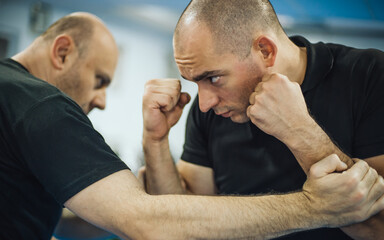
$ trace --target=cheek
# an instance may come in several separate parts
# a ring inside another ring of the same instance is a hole
[[[95,85],[96,81],[95,83],[94,73],[93,75],[90,71],[86,71],[79,75],[79,80],[80,84],[79,89],[85,96],[91,95],[91,94],[94,89]]]
[[[86,105],[91,101],[94,90],[94,84],[91,84],[90,81],[86,81],[82,78],[79,78],[79,83],[75,91],[76,97],[78,100],[79,105]]]

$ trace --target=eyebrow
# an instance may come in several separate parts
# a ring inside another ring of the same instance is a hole
[[[201,74],[198,75],[192,78],[193,81],[199,81],[206,78],[211,76],[222,75],[223,73],[222,71],[218,70],[214,70],[212,71],[206,71]],[[186,78],[185,77],[181,75],[184,79],[188,79]]]

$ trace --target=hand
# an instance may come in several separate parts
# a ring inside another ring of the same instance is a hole
[[[260,83],[256,86],[255,90],[251,95],[249,99],[251,105],[247,108],[247,115],[254,124],[264,132],[273,136],[284,142],[285,138],[295,136],[294,130],[299,126],[302,127],[304,123],[309,121],[312,123],[313,121],[308,112],[306,104],[300,88],[299,84],[292,82],[285,76],[280,74],[274,73],[275,74],[265,75]]]
[[[338,227],[366,220],[366,219],[384,209],[384,182],[382,177],[364,161],[360,160],[355,163],[349,170],[343,171],[347,168],[346,164],[340,161],[337,155],[333,154],[322,160],[316,163],[311,167],[308,178],[303,187],[303,192],[313,205],[314,214],[322,216],[326,225],[330,227]]]
[[[144,132],[145,137],[149,137],[151,140],[160,141],[167,136],[171,127],[175,125],[181,116],[183,108],[190,100],[190,96],[186,93],[181,93],[181,85],[179,80],[175,79],[155,79],[147,82],[145,86],[145,90],[143,98],[143,110]]]

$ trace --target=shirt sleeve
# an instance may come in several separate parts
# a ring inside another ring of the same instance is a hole
[[[26,166],[42,185],[46,191],[50,192],[59,203],[63,204],[70,198],[91,184],[115,172],[128,168],[116,155],[105,142],[102,136],[95,130],[87,117],[82,111],[80,107],[62,95],[59,94],[45,99],[30,109],[14,126],[15,138],[17,139],[20,152]]]
[[[367,76],[358,89],[361,93],[362,97],[360,99],[358,104],[361,106],[361,116],[356,123],[354,154],[353,155],[360,158],[366,158],[384,154],[384,78],[384,53],[378,51],[370,50],[366,60],[371,63],[368,68],[363,70],[368,72]]]
[[[212,162],[209,158],[208,149],[208,133],[206,127],[206,116],[199,110],[198,97],[197,95],[190,110],[187,119],[185,139],[184,147],[181,159],[188,162],[199,165],[212,168]]]

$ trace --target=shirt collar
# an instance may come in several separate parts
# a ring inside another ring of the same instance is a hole
[[[16,65],[24,70],[29,73],[28,69],[25,67],[20,63],[10,58],[6,58],[8,59],[5,59],[5,62],[9,63],[13,65]]]
[[[323,80],[330,71],[332,69],[334,60],[332,53],[328,46],[322,42],[317,43],[312,45],[308,40],[303,37],[299,36],[294,36],[289,38],[299,47],[306,47],[307,51],[307,65],[304,80],[301,86],[303,94],[313,88],[322,80]]]

